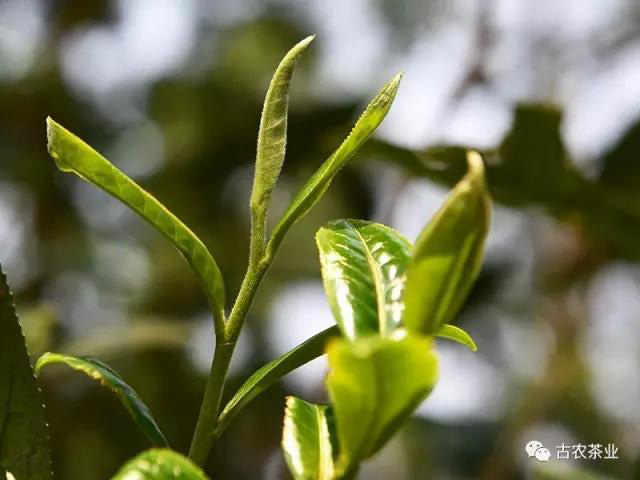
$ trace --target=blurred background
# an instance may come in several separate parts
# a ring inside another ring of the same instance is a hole
[[[111,364],[145,399],[176,450],[187,450],[213,348],[213,332],[205,298],[183,260],[164,239],[115,200],[73,176],[59,173],[46,153],[45,118],[48,114],[87,141],[164,202],[210,246],[226,277],[229,297],[237,291],[247,260],[248,202],[261,104],[273,70],[289,47],[308,34],[318,33],[293,79],[287,160],[273,203],[276,217],[298,188],[340,142],[367,101],[397,70],[406,72],[397,100],[377,136],[339,176],[322,202],[292,230],[256,299],[231,370],[229,396],[252,370],[333,323],[322,288],[313,234],[325,221],[346,216],[388,223],[413,239],[463,172],[461,145],[484,151],[495,210],[484,269],[458,322],[476,338],[480,351],[475,354],[456,344],[438,341],[442,380],[411,421],[362,472],[363,479],[419,479],[640,478],[640,118],[640,4],[634,0],[402,0],[217,0],[135,0],[76,2],[57,0],[0,0],[0,260],[17,295],[18,308],[33,356],[46,350],[93,355]],[[52,367],[42,379],[53,446],[57,479],[108,479],[122,463],[148,445],[113,395],[79,374]],[[287,479],[279,444],[284,394],[323,401],[326,364],[321,358],[293,374],[254,401],[234,422],[209,460],[214,479]],[[545,474],[536,471],[523,446],[534,438],[552,450],[563,444],[614,443],[619,449],[617,460],[552,460]]]

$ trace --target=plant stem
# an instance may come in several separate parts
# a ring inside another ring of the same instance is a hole
[[[204,466],[214,442],[214,438],[212,432],[215,426],[229,366],[235,346],[235,342],[226,342],[223,338],[221,342],[216,341],[216,346],[213,360],[193,438],[189,452],[189,457],[195,463],[200,466]]]
[[[227,335],[230,341],[235,343],[240,333],[249,309],[254,298],[260,283],[269,266],[267,263],[260,263],[255,269],[248,273],[244,280],[234,306],[227,322]]]
[[[251,239],[249,265],[230,315],[224,329],[224,335],[216,335],[216,346],[212,365],[189,453],[189,458],[200,467],[204,465],[214,444],[216,439],[213,433],[216,427],[229,366],[236,344],[249,309],[262,279],[269,267],[272,256],[263,257],[264,247],[264,230],[254,225]]]

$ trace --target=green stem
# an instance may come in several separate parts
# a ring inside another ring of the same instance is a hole
[[[215,427],[216,422],[229,366],[235,346],[235,342],[225,342],[223,338],[221,342],[217,341],[213,360],[193,438],[189,452],[189,457],[195,463],[200,466],[204,466],[214,442],[214,438],[211,433]]]
[[[240,333],[248,312],[256,293],[260,283],[270,264],[272,256],[265,256],[265,234],[266,228],[265,219],[252,210],[252,226],[249,259],[249,266],[246,274],[226,325],[226,332],[228,341],[235,343]]]
[[[227,375],[231,359],[244,322],[260,283],[269,266],[272,256],[264,257],[264,226],[259,223],[254,222],[251,239],[249,265],[236,300],[224,329],[224,335],[217,335],[215,352],[201,407],[189,453],[189,458],[200,467],[205,464],[216,439],[213,433],[216,428]]]
[[[229,341],[235,343],[240,333],[248,312],[256,293],[260,283],[269,266],[267,262],[261,262],[253,269],[248,273],[244,280],[234,306],[227,322],[227,334]]]

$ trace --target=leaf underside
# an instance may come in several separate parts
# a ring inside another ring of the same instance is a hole
[[[323,281],[332,311],[343,333],[347,338],[355,339],[368,334],[379,333],[383,335],[389,335],[400,325],[404,309],[403,298],[405,279],[405,272],[411,253],[411,245],[405,238],[391,228],[380,224],[359,220],[339,220],[330,223],[318,231],[316,238],[321,260]]]
[[[47,123],[48,149],[58,168],[64,172],[71,172],[102,189],[129,207],[155,228],[173,244],[186,260],[199,279],[208,298],[217,320],[221,322],[224,317],[225,291],[222,275],[215,261],[203,243],[193,232],[154,197],[143,189],[100,154],[79,138],[48,117]]]
[[[295,397],[287,397],[282,440],[282,446],[286,462],[295,480],[331,480],[335,479],[334,462],[334,448],[332,441],[333,420],[330,406],[324,405],[316,405]]]
[[[358,463],[376,453],[429,393],[435,384],[437,377],[437,360],[429,337],[409,336],[399,340],[371,336],[352,342],[337,339],[331,342],[328,349],[330,371],[326,382],[334,412],[340,449],[338,472],[347,473],[356,468]]]
[[[34,377],[21,328],[14,309],[13,299],[4,274],[0,268],[0,474],[4,480],[5,471],[11,472],[16,479],[45,480],[52,479],[48,431],[41,396]]]
[[[221,413],[216,431],[216,436],[221,434],[241,409],[257,396],[287,374],[314,359],[324,354],[326,344],[329,339],[339,336],[338,326],[333,326],[315,335],[300,345],[278,358],[258,369],[237,391]]]
[[[122,403],[136,423],[155,447],[167,447],[168,443],[150,411],[134,389],[124,382],[117,372],[104,363],[97,359],[89,357],[79,357],[47,352],[41,356],[36,365],[37,374],[46,365],[59,363],[64,364],[75,370],[85,373],[90,378],[99,382],[114,393]]]
[[[490,201],[486,188],[483,163],[479,155],[473,151],[468,154],[469,170],[467,174],[455,187],[441,208],[420,234],[415,244],[413,256],[407,271],[407,282],[405,290],[405,324],[408,330],[428,335],[434,335],[443,324],[450,323],[458,312],[479,272],[482,263],[484,243],[489,227],[490,219]]]
[[[267,209],[271,194],[279,176],[285,157],[287,130],[289,87],[296,63],[309,44],[313,40],[313,36],[304,39],[297,44],[288,52],[280,63],[274,74],[266,95],[262,113],[258,137],[257,154],[254,181],[251,198],[251,207],[254,220],[262,227],[266,220]]]
[[[203,471],[186,458],[176,452],[166,449],[152,449],[142,453],[125,464],[111,480],[209,480]]]

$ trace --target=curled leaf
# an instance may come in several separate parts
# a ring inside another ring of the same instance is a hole
[[[254,181],[251,199],[251,207],[254,221],[264,235],[264,226],[269,200],[278,178],[284,161],[286,148],[289,89],[291,78],[297,61],[314,37],[310,36],[295,45],[285,56],[277,68],[267,92],[262,113],[258,138],[257,154]]]
[[[407,271],[407,283],[405,289],[405,324],[408,330],[429,335],[436,333],[442,325],[450,322],[460,309],[481,268],[485,238],[488,232],[490,221],[490,199],[487,192],[482,159],[477,153],[471,151],[468,155],[469,171],[455,187],[441,208],[420,234],[416,242],[413,256]]]
[[[168,446],[168,443],[148,408],[144,403],[135,390],[131,387],[109,366],[97,359],[88,357],[79,357],[47,352],[40,357],[35,368],[37,374],[45,365],[57,363],[65,364],[73,369],[84,373],[89,377],[100,382],[104,386],[111,390],[120,400],[136,423],[149,439],[154,446]]]

